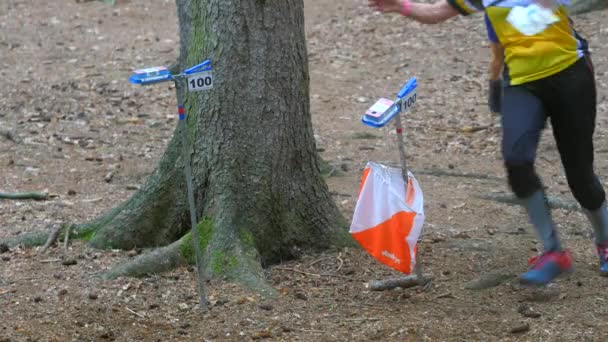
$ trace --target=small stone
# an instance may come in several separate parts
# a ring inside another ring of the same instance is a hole
[[[361,103],[365,103],[369,101],[368,100],[366,97],[361,96],[357,98],[357,102]]]
[[[346,267],[348,268],[344,268],[341,273],[345,275],[351,275],[355,274],[355,270],[354,268]]]
[[[67,294],[68,292],[68,290],[66,289],[62,289],[58,291],[58,296],[63,296]]]
[[[457,239],[470,239],[471,237],[470,235],[465,232],[460,232],[456,234],[453,237]],[[454,207],[454,208],[458,209],[455,207]]]
[[[293,295],[297,298],[303,300],[308,300],[308,299],[307,295],[303,292],[297,292]]]
[[[264,331],[260,331],[253,334],[252,337],[253,340],[264,339],[273,337],[271,331],[267,330],[262,330]]]
[[[263,310],[269,311],[273,309],[273,306],[269,304],[261,304],[260,303],[259,308]]]
[[[62,273],[54,273],[53,276],[56,279],[63,279],[64,277]]]
[[[552,301],[559,297],[560,294],[558,289],[538,289],[527,295],[524,299],[525,300],[531,302],[535,302],[539,303],[548,302]]]
[[[0,245],[0,254],[6,253],[10,251],[10,250],[7,244],[3,243],[1,244]]]
[[[70,196],[73,196],[77,194],[75,190],[69,189],[71,190],[68,190],[67,194]]]
[[[105,339],[109,339],[113,340],[114,338],[114,334],[113,332],[109,330],[106,330],[100,333],[100,338]]]
[[[530,329],[530,327],[528,323],[522,323],[514,327],[510,330],[510,333],[515,334],[524,333],[529,331]]]
[[[529,305],[523,304],[521,305],[520,305],[518,309],[518,313],[519,313],[525,317],[532,318],[537,318],[541,317],[541,314],[537,312],[533,311],[533,310]]]
[[[76,263],[78,262],[74,259],[67,259],[62,261],[62,265],[66,266],[70,266],[78,264]]]
[[[98,299],[98,295],[95,293],[89,293],[88,298],[92,300],[96,300]]]
[[[180,310],[186,310],[188,309],[188,305],[185,303],[180,303],[178,306]]]
[[[112,180],[114,176],[114,173],[112,172],[110,172],[105,175],[104,180],[106,183],[110,183]]]

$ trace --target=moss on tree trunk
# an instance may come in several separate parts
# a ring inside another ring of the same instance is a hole
[[[214,90],[187,94],[185,105],[193,171],[197,217],[207,217],[198,226],[205,257],[204,269],[207,277],[227,276],[261,290],[269,290],[262,279],[262,266],[297,257],[302,253],[353,244],[347,230],[347,223],[339,212],[321,175],[310,116],[308,63],[305,39],[302,0],[262,1],[219,0],[177,0],[177,6],[180,23],[181,50],[178,65],[181,70],[209,58],[214,63]],[[140,190],[124,203],[97,219],[80,227],[91,239],[91,245],[102,248],[122,248],[168,246],[163,251],[168,264],[173,265],[180,260],[192,260],[191,236],[186,235],[190,229],[179,137],[174,137],[156,169]],[[123,265],[110,276],[153,272],[141,265],[150,264],[147,254],[135,260],[133,265]],[[138,271],[132,267],[138,264],[142,267]]]

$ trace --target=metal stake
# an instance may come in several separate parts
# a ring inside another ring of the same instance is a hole
[[[137,70],[131,75],[130,80],[132,83],[142,85],[149,85],[162,82],[173,81],[175,85],[178,106],[179,120],[177,127],[177,133],[182,135],[182,156],[184,164],[184,173],[187,190],[187,199],[190,213],[192,241],[195,254],[197,274],[198,279],[197,283],[199,295],[199,305],[201,309],[206,310],[208,309],[204,286],[203,254],[200,248],[200,235],[197,227],[198,221],[194,196],[192,171],[191,166],[190,140],[186,124],[186,115],[184,106],[186,89],[189,91],[198,91],[211,89],[213,86],[213,79],[210,71],[212,70],[210,60],[205,61],[185,70],[181,74],[175,75],[171,75],[170,71],[165,67],[156,67],[145,69]],[[187,85],[184,81],[188,81]]]
[[[403,128],[401,118],[401,111],[395,116],[395,125],[397,137],[397,143],[399,151],[400,160],[402,175],[406,192],[407,194],[409,179],[406,159],[405,150],[405,146],[403,136]],[[419,285],[427,285],[423,277],[423,273],[421,263],[421,258],[418,253],[416,253],[415,272]]]
[[[189,148],[190,144],[189,135],[187,131],[185,109],[183,105],[184,101],[182,88],[183,80],[182,76],[175,78],[175,84],[178,103],[178,113],[179,115],[178,130],[182,137],[182,155],[184,163],[184,172],[187,189],[187,196],[190,214],[192,241],[195,254],[197,274],[197,283],[199,295],[199,307],[204,310],[208,309],[204,285],[204,271],[202,266],[203,256],[200,247],[200,236],[198,228],[198,221],[194,197],[193,186],[193,180],[191,168],[191,156]]]

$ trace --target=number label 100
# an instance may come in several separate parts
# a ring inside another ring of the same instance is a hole
[[[402,103],[402,111],[405,112],[411,109],[416,102],[417,94],[416,95],[416,90],[413,91],[405,97],[403,98]]]
[[[211,72],[203,72],[192,75],[188,79],[188,90],[189,92],[205,90],[213,88],[213,77]]]

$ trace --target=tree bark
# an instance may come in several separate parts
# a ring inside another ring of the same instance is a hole
[[[261,266],[297,257],[302,253],[353,244],[347,232],[347,224],[334,203],[321,176],[309,109],[309,77],[303,13],[303,0],[261,1],[228,0],[177,0],[180,29],[181,49],[178,63],[180,71],[209,58],[214,66],[214,90],[187,94],[185,105],[189,138],[192,143],[192,167],[198,217],[206,217],[210,223],[200,225],[206,263],[205,272],[210,276],[221,274],[237,278],[253,287],[259,287],[262,270]],[[142,188],[123,204],[96,220],[80,227],[80,232],[92,232],[92,246],[106,248],[125,248],[163,246],[182,238],[190,228],[180,148],[181,137],[174,136],[158,166]]]

